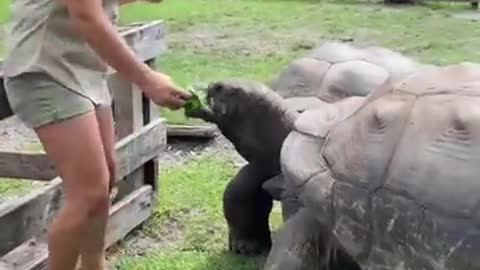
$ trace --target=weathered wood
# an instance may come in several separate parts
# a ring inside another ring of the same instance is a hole
[[[117,181],[128,174],[141,166],[148,161],[153,159],[159,155],[164,150],[166,146],[163,138],[166,137],[166,128],[165,119],[159,118],[145,126],[138,131],[127,136],[117,143],[117,154],[118,158],[117,173]]]
[[[111,246],[126,236],[131,231],[142,223],[151,215],[152,209],[152,186],[145,185],[131,193],[122,200],[112,206],[110,210],[110,217],[107,229],[106,242],[106,248]],[[46,270],[46,264],[48,257],[48,249],[45,234],[38,237],[34,237],[25,242],[10,252],[0,259],[0,270]]]
[[[133,171],[127,176],[117,183],[116,188],[117,188],[117,192],[116,196],[114,200],[115,203],[120,200],[122,199],[133,191],[144,185],[144,166],[141,166]]]
[[[140,129],[144,125],[143,108],[143,94],[136,86],[124,80],[119,75],[115,75],[109,80],[110,88],[115,101],[114,105],[115,125],[115,131],[117,139],[121,139],[135,131]],[[144,174],[144,169],[143,166],[126,176],[118,187],[118,192],[117,199],[120,199],[143,184]]]
[[[113,74],[108,80],[109,88],[111,89],[114,102],[114,108],[115,130],[117,138],[120,139],[130,134],[135,130],[137,130],[143,126],[142,96],[142,92],[133,85],[126,81],[117,74]]]
[[[160,118],[152,122],[137,132],[131,134],[117,142],[117,147],[118,162],[117,171],[117,175],[125,176],[134,170],[138,168],[151,159],[156,157],[158,153],[164,150],[165,146],[165,141],[162,137],[166,137],[166,125],[164,119]],[[45,153],[36,153],[20,152],[16,153],[0,152],[0,177],[15,178],[29,179],[50,181],[54,177],[58,175],[52,162]],[[46,177],[54,175],[49,179]],[[16,166],[7,166],[12,164]]]
[[[48,247],[46,239],[45,240],[45,234],[40,237],[34,237],[25,242],[0,259],[0,270],[6,270],[35,269],[35,270],[42,269],[46,269],[46,262],[45,258],[48,258]]]
[[[36,153],[20,152],[0,152],[0,177],[14,178],[19,179],[30,179],[48,181],[57,176],[56,170],[52,162],[46,157],[45,153],[41,153],[35,152]]]
[[[119,77],[112,77],[111,83],[116,102],[115,110],[118,121],[116,121],[116,132],[118,137],[122,137],[137,130],[143,126],[160,117],[158,107],[135,86],[124,81]],[[147,182],[146,178],[148,173],[157,175],[158,166],[154,160],[150,160],[140,168],[136,170],[125,178],[118,187],[118,192],[117,199],[119,199]],[[155,62],[153,58],[146,61],[145,62],[154,69]],[[157,179],[150,181],[148,179],[148,183],[155,187]],[[158,138],[166,143],[166,135],[162,138]]]
[[[218,129],[215,126],[211,125],[185,126],[187,125],[170,125],[170,123],[167,127],[167,136],[170,137],[183,137],[206,138],[214,138]]]
[[[23,242],[44,230],[61,205],[63,191],[60,178],[55,178],[51,183],[45,187],[34,191],[28,195],[5,203],[0,205],[0,256],[12,249]],[[159,119],[144,127],[139,131],[124,138],[116,144],[119,164],[117,172],[117,179],[121,179],[136,169],[140,168],[146,162],[155,158],[160,152],[164,150],[165,146],[159,138],[165,137],[166,129],[165,124],[163,119]]]
[[[119,27],[118,30],[127,43],[142,60],[145,61],[157,57],[159,53],[165,51],[167,47],[165,36],[166,36],[166,29],[162,20],[158,20],[150,22],[146,23],[134,23],[130,24],[125,27]]]
[[[121,201],[115,204],[110,211],[110,218],[107,230],[106,241],[106,246],[109,247],[122,239],[133,229],[140,225],[143,222],[152,214],[152,198],[153,192],[152,187],[148,185],[145,185],[137,189],[127,196]]]
[[[5,203],[0,206],[0,257],[32,236],[39,234],[45,230],[46,225],[50,223],[53,216],[59,209],[61,203],[63,190],[60,178],[56,178],[47,186],[34,191],[30,194]]]

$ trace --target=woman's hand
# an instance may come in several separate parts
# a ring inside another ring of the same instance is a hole
[[[191,96],[186,92],[175,84],[168,76],[159,72],[152,70],[145,78],[139,86],[148,97],[155,103],[160,106],[166,107],[173,110],[176,110],[182,107],[185,103]]]

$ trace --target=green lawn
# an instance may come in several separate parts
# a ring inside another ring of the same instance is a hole
[[[27,180],[8,179],[0,178],[0,202],[1,202],[8,199],[12,196],[19,195],[19,194],[23,195],[25,193],[23,192],[28,192],[33,186],[34,182]]]
[[[480,62],[480,52],[477,48],[480,43],[480,22],[454,19],[451,14],[469,9],[469,2],[452,5],[446,3],[420,7],[389,8],[379,5],[349,1],[269,0],[167,0],[161,4],[134,4],[121,8],[121,23],[164,19],[169,29],[169,51],[158,59],[158,65],[184,87],[194,83],[236,76],[268,82],[276,76],[283,66],[325,40],[340,40],[353,39],[355,44],[384,46],[404,53],[421,61],[436,64],[445,64],[466,61]],[[221,210],[221,195],[226,182],[236,170],[230,162],[208,156],[184,165],[162,170],[160,204],[151,220],[122,246],[118,246],[113,256],[119,258],[117,265],[119,269],[177,270],[221,270],[225,269],[246,270],[258,269],[262,259],[246,259],[225,254],[226,229]],[[164,114],[171,123],[187,123],[181,112],[172,112],[163,110]],[[7,0],[1,0],[0,5],[0,22],[8,21]],[[0,194],[6,189],[13,193],[16,188],[8,185],[3,188],[0,181]],[[278,224],[278,212],[274,218]]]
[[[256,269],[264,261],[262,257],[248,259],[230,254],[226,250],[227,228],[223,218],[222,205],[222,194],[228,180],[236,173],[237,169],[227,155],[221,156],[203,155],[190,161],[185,165],[177,165],[163,170],[160,176],[161,181],[160,202],[153,216],[140,231],[135,232],[127,241],[114,249],[114,256],[121,259],[116,260],[116,266],[122,270],[217,270],[230,269],[235,264],[235,270],[249,270]],[[280,225],[281,215],[277,207],[271,219],[273,226]],[[137,244],[139,237],[150,246],[159,248],[139,249]]]

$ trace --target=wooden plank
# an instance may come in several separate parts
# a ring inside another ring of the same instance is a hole
[[[117,190],[117,194],[114,200],[114,202],[116,202],[122,199],[133,191],[137,189],[143,185],[144,167],[145,166],[141,166],[141,167],[136,169],[129,174],[129,175],[125,177],[119,182],[118,182],[116,186]]]
[[[118,75],[114,75],[110,81],[113,97],[114,95],[114,106],[115,131],[117,139],[120,139],[125,137],[144,126],[143,111],[143,93],[133,85],[126,81]],[[118,186],[117,201],[134,190],[139,186],[143,184],[144,170],[143,165],[125,177]]]
[[[169,125],[171,124],[167,125],[167,136],[170,137],[182,137],[205,138],[214,138],[216,135],[217,130],[218,130],[216,126],[210,125],[187,126],[185,125]]]
[[[144,23],[134,23],[130,24],[125,27],[120,27],[119,31],[127,43],[142,60],[142,62],[156,57],[167,49],[166,36],[166,28],[163,20],[157,20],[153,21]]]
[[[144,183],[149,185],[153,187],[154,193],[154,198],[156,198],[158,187],[159,170],[158,161],[158,157],[157,157],[147,162],[144,166]],[[154,103],[143,94],[143,115],[144,125],[145,125],[152,121],[155,121],[160,118],[160,111],[159,106]],[[147,64],[154,69],[156,65],[155,63],[155,59],[147,60]],[[167,145],[167,138],[166,134],[162,139],[164,144]],[[156,203],[156,200],[153,202]]]
[[[118,74],[114,74],[109,77],[108,82],[109,87],[111,90],[114,101],[114,108],[115,131],[117,139],[121,139],[136,130],[143,126],[142,96],[142,92],[133,85],[126,81]]]
[[[31,269],[39,269],[46,268],[46,262],[44,258],[48,258],[48,247],[47,242],[44,235],[40,237],[34,237],[25,242],[9,253],[0,259],[0,270],[8,270]]]
[[[39,234],[42,230],[46,228],[51,219],[57,212],[61,204],[63,192],[61,182],[61,178],[58,177],[45,187],[35,191],[28,195],[0,204],[0,256],[7,252],[28,239]],[[165,137],[166,128],[163,119],[158,119],[143,128],[139,131],[124,138],[116,144],[118,155],[119,164],[117,174],[117,179],[121,179],[148,161],[156,157],[164,148],[163,140],[159,140],[159,138]]]
[[[116,117],[116,132],[118,137],[122,137],[137,130],[150,122],[159,118],[159,114],[154,103],[143,94],[135,85],[129,84],[118,77],[114,77],[111,83],[123,92],[114,92],[116,103],[115,109]],[[148,161],[148,162],[125,178],[118,187],[118,194],[117,199],[120,199],[124,196],[140,186],[145,184],[147,171],[151,174],[159,168],[153,166],[154,161]],[[153,58],[146,61],[146,63],[153,68],[155,64]],[[166,145],[166,135],[164,138]],[[151,182],[152,186],[156,183]],[[112,89],[117,90],[113,86]],[[120,89],[122,87],[125,89]]]
[[[46,187],[41,188],[27,195],[5,203],[0,206],[0,257],[32,236],[39,234],[44,231],[46,224],[50,223],[53,216],[59,209],[63,191],[60,178],[55,178],[51,184]]]
[[[166,128],[165,119],[159,118],[140,129],[140,130],[129,135],[124,138],[116,144],[117,148],[118,163],[117,168],[117,182],[121,178],[127,175],[143,165],[146,162],[155,158],[163,151],[164,151],[166,146],[164,138],[166,137]]]
[[[155,121],[147,125],[137,132],[131,134],[117,142],[116,146],[118,158],[117,175],[125,176],[152,158],[165,149],[165,145],[166,129],[165,120],[160,118]],[[13,152],[14,153],[2,152],[0,155],[0,177],[11,178],[18,178],[29,179],[49,181],[58,175],[52,162],[45,153]],[[53,175],[51,178],[46,177]]]
[[[110,218],[107,230],[106,241],[107,248],[111,246],[125,237],[130,231],[138,226],[143,222],[148,219],[152,212],[152,195],[153,191],[151,186],[147,185],[144,185],[127,196],[121,201],[115,204],[110,211]]]
[[[58,175],[53,164],[46,156],[45,153],[39,152],[0,152],[0,177],[23,179],[32,179],[45,181],[49,181]]]
[[[106,248],[111,246],[123,238],[135,228],[148,219],[152,212],[152,187],[147,185],[138,189],[127,196],[122,200],[112,206],[110,210],[110,217],[107,229],[106,242]],[[34,237],[16,248],[0,259],[0,270],[46,270],[46,264],[48,257],[48,248],[45,234],[39,237]]]

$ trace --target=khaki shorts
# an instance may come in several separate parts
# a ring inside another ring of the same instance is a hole
[[[19,119],[31,128],[36,128],[47,124],[59,122],[90,112],[101,106],[111,106],[111,101],[109,100],[102,104],[96,104],[86,97],[81,95],[57,82],[46,74],[40,73],[26,73],[15,77],[9,78],[5,78],[4,84],[7,98],[13,111]],[[103,88],[98,91],[105,91]]]

